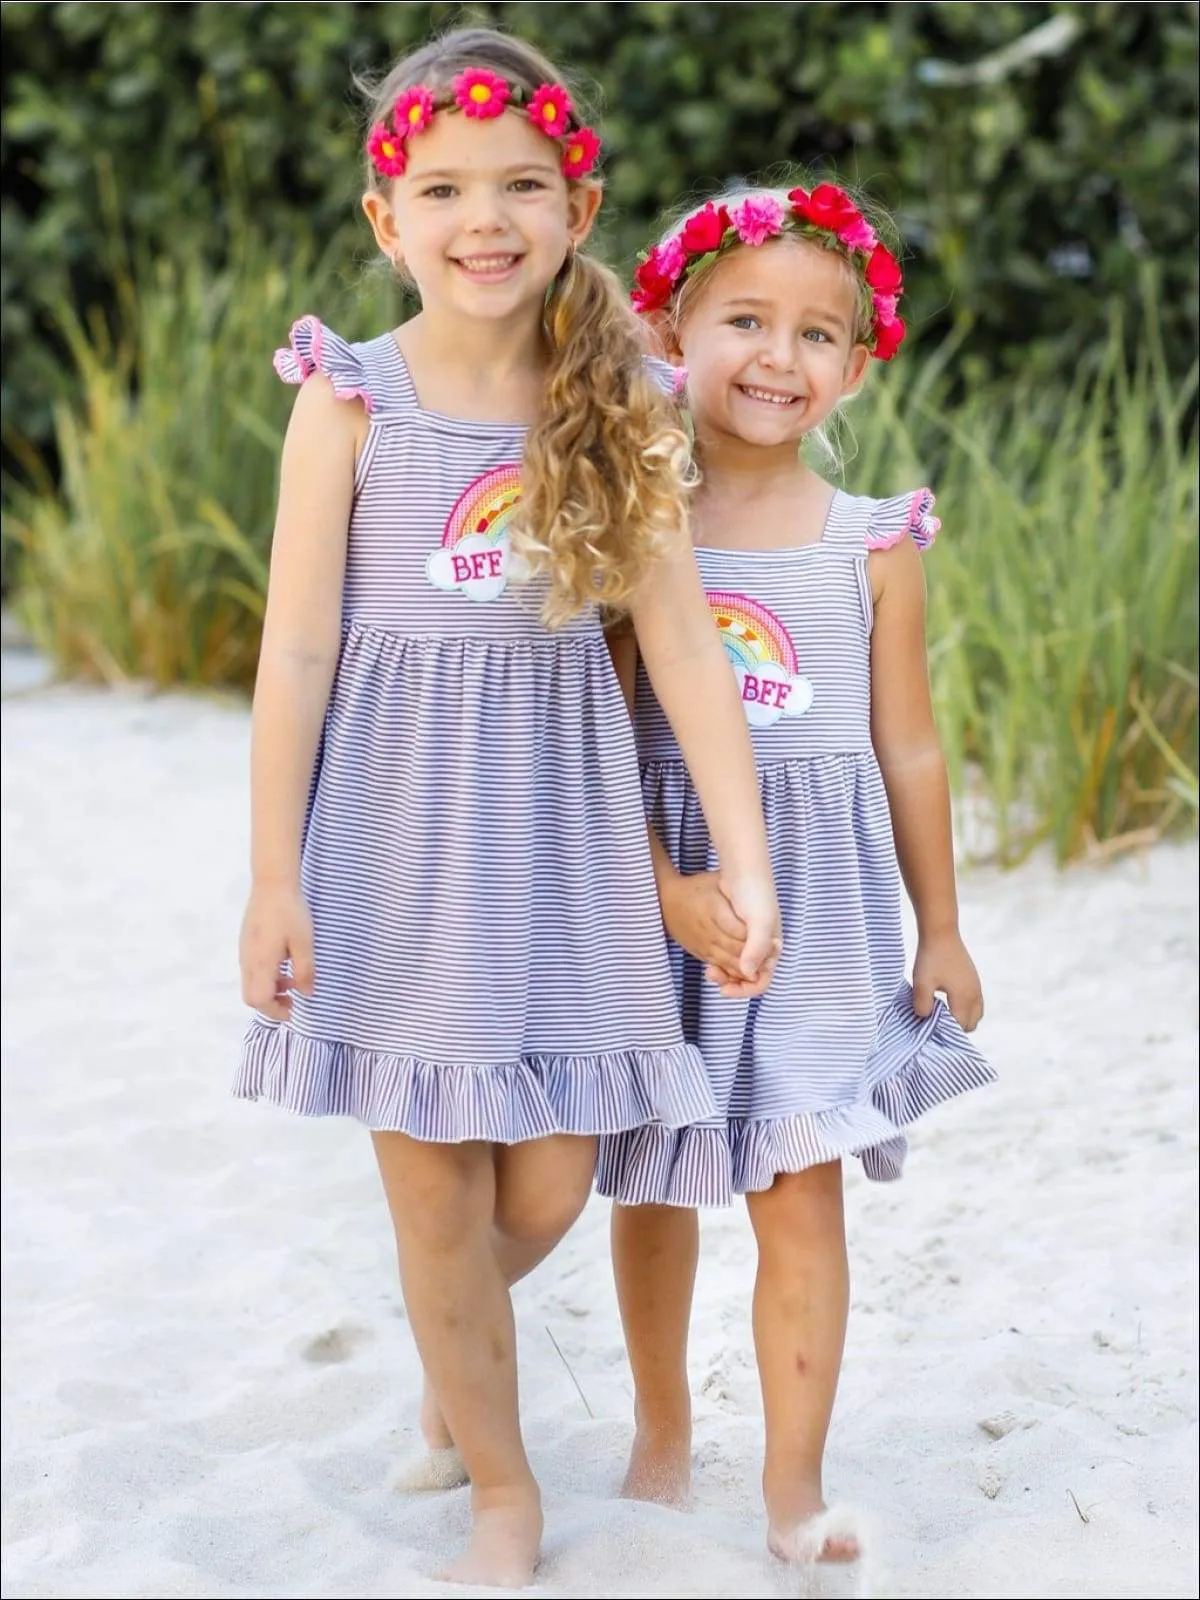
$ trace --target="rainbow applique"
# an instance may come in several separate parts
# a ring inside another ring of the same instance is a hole
[[[746,596],[724,591],[709,591],[707,596],[723,645],[737,676],[747,720],[752,728],[768,728],[784,717],[799,717],[810,709],[814,695],[811,680],[798,673],[798,661],[792,639],[781,621],[766,607]]]
[[[429,557],[426,569],[429,582],[442,591],[457,591],[475,602],[493,601],[502,594],[512,573],[509,528],[521,495],[521,468],[508,463],[490,470],[470,484],[456,502],[447,521],[441,547]]]

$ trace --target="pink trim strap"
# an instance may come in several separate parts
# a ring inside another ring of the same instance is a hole
[[[274,370],[284,383],[300,385],[319,370],[332,382],[335,396],[340,400],[360,399],[369,414],[375,404],[366,387],[361,363],[349,344],[323,325],[316,316],[308,315],[297,320],[290,330],[288,346],[276,350],[273,359]]]
[[[867,550],[884,550],[892,548],[907,537],[911,537],[918,550],[923,552],[933,544],[941,528],[941,522],[934,513],[936,499],[931,489],[922,486],[910,495],[897,496],[879,503],[870,520],[865,541]]]

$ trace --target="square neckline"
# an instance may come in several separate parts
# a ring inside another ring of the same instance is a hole
[[[774,547],[735,547],[701,544],[692,546],[696,554],[707,553],[724,556],[764,558],[790,556],[828,547],[834,508],[846,492],[835,486],[817,539],[800,544],[786,545]]]
[[[461,417],[429,409],[422,405],[410,368],[399,345],[395,330],[390,330],[380,337],[387,341],[409,408],[422,418],[432,423],[460,433],[477,433],[481,431],[496,434],[524,437],[529,432],[530,424],[479,420]]]

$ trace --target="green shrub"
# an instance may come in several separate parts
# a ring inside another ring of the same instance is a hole
[[[57,343],[39,314],[47,286],[78,304],[112,303],[106,218],[96,202],[97,150],[111,163],[125,227],[137,242],[180,259],[194,252],[219,267],[238,231],[227,200],[232,186],[245,194],[257,227],[283,256],[305,239],[340,236],[345,254],[366,237],[355,204],[362,178],[352,73],[376,68],[435,29],[472,19],[503,24],[542,46],[598,89],[606,138],[606,248],[622,264],[654,233],[658,214],[693,190],[783,162],[832,163],[848,178],[869,184],[896,214],[912,257],[905,311],[918,342],[937,346],[960,324],[973,329],[967,361],[981,373],[1075,364],[1102,341],[1110,298],[1132,299],[1141,262],[1155,260],[1164,272],[1163,310],[1173,371],[1186,371],[1197,336],[1197,8],[1194,4],[665,4],[311,5],[6,4],[0,14],[3,197],[0,397],[6,431],[47,443]]]

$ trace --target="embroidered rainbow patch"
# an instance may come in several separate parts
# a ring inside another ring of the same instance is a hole
[[[459,592],[478,603],[498,599],[512,574],[509,529],[521,496],[521,466],[505,464],[492,469],[473,481],[454,504],[446,523],[440,548],[429,557],[426,568],[428,580],[439,589]]]
[[[768,608],[745,596],[725,591],[710,591],[707,597],[726,651],[735,665],[752,666],[772,661],[790,676],[797,674],[798,663],[793,643],[784,625]]]
[[[798,673],[798,659],[791,636],[779,618],[765,606],[747,596],[727,591],[709,591],[707,597],[725,650],[735,670],[748,722],[755,728],[771,727],[783,717],[801,717],[810,707],[814,696],[811,681]]]
[[[442,541],[443,548],[454,548],[462,539],[472,536],[481,537],[496,545],[505,537],[515,508],[521,497],[521,468],[517,465],[506,464],[496,467],[471,483],[456,502],[447,521]]]

